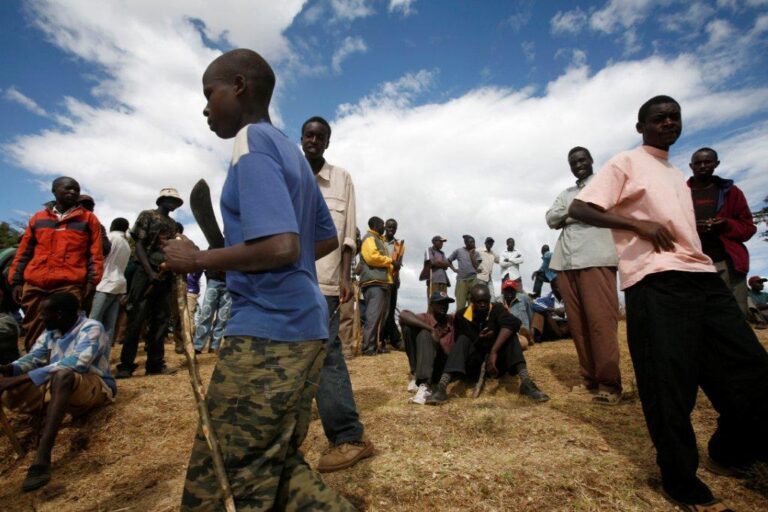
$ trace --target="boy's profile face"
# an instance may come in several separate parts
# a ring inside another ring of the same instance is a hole
[[[229,80],[216,70],[217,66],[214,62],[206,71],[203,76],[203,92],[207,100],[203,113],[206,118],[210,129],[219,137],[225,139],[234,137],[240,129],[241,107],[237,96],[242,92],[244,83],[238,86],[238,79],[244,82],[243,77],[239,75]]]

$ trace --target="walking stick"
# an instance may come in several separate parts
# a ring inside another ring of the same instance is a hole
[[[486,367],[488,359],[488,354],[485,358],[481,367],[480,374],[479,378],[474,388],[472,398],[478,398],[483,388],[485,380],[486,374]]]
[[[359,356],[361,351],[362,333],[362,326],[360,310],[359,290],[359,286],[357,282],[353,282],[354,302],[353,329],[353,344],[352,351],[355,356]]]
[[[4,412],[1,403],[0,406],[0,424],[2,425],[2,429],[8,438],[12,446],[18,455],[19,457],[23,457],[25,453],[23,449]]]
[[[223,495],[224,506],[227,512],[236,512],[234,501],[226,473],[220,446],[210,419],[210,414],[205,399],[202,382],[196,360],[192,338],[192,323],[186,301],[186,284],[182,275],[177,275],[177,284],[176,288],[177,302],[181,322],[184,345],[184,350],[191,383],[201,423],[201,427],[211,453],[214,471]]]

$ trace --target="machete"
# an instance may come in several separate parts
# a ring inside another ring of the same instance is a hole
[[[207,183],[204,179],[200,179],[193,188],[190,194],[190,206],[194,217],[201,229],[211,249],[224,248],[224,237],[217,222],[212,205],[210,189]]]

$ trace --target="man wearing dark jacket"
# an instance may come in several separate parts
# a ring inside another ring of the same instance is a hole
[[[491,304],[489,288],[484,284],[476,284],[470,290],[470,305],[457,311],[454,320],[455,341],[445,365],[444,371],[434,392],[425,402],[429,405],[437,405],[447,401],[447,386],[454,379],[466,378],[470,380],[477,380],[481,372],[482,365],[486,364],[486,372],[491,376],[501,376],[507,373],[520,376],[520,394],[527,396],[538,402],[548,401],[549,397],[539,389],[528,374],[525,358],[516,335],[521,323],[517,318],[510,314],[504,306],[499,304]]]
[[[697,229],[704,253],[711,258],[717,270],[734,295],[741,310],[747,316],[747,286],[746,277],[749,270],[749,253],[744,244],[755,234],[756,230],[751,212],[743,192],[730,180],[714,175],[714,171],[720,164],[716,150],[704,147],[694,152],[689,165],[694,175],[687,182],[692,194]]]

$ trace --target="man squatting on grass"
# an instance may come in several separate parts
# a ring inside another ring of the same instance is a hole
[[[626,299],[628,342],[646,422],[656,449],[664,493],[684,510],[725,510],[704,482],[697,477],[698,451],[690,416],[696,401],[697,390],[700,385],[719,415],[717,429],[708,444],[709,468],[723,474],[737,474],[757,462],[768,462],[768,436],[764,435],[768,419],[768,355],[758,341],[731,292],[701,249],[691,195],[682,173],[668,161],[669,148],[679,138],[682,128],[680,104],[668,96],[655,96],[640,107],[636,127],[643,139],[643,146],[615,155],[574,199],[568,215],[590,225],[612,228],[619,259],[619,272]]]
[[[238,510],[354,510],[351,505],[323,483],[320,476],[311,470],[299,450],[309,427],[311,402],[316,391],[328,333],[329,311],[317,283],[315,261],[339,247],[336,230],[309,164],[295,145],[281,132],[271,125],[268,109],[275,82],[273,71],[262,57],[249,49],[233,50],[215,59],[203,74],[203,91],[208,103],[203,112],[212,131],[224,139],[235,138],[233,156],[221,194],[221,206],[225,236],[225,248],[201,251],[188,240],[170,240],[165,246],[167,267],[180,274],[208,269],[226,271],[227,287],[234,298],[230,317],[206,398]],[[210,451],[199,427],[187,471],[181,510],[219,510],[223,497],[214,473]]]

